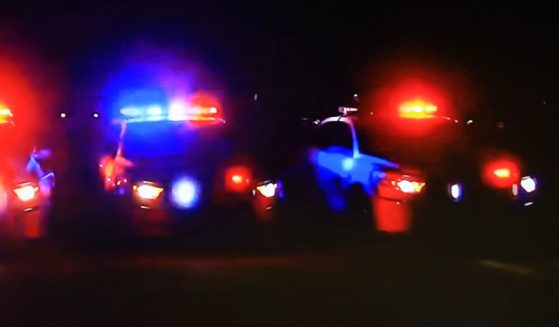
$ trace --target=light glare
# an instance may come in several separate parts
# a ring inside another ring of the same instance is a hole
[[[527,176],[522,178],[520,184],[523,189],[528,193],[534,192],[536,190],[537,184],[535,179],[531,177]]]
[[[198,184],[194,180],[187,178],[183,178],[174,183],[172,190],[172,199],[175,205],[180,208],[187,209],[194,207],[197,203],[199,199],[199,188]]]
[[[136,190],[139,197],[140,197],[147,200],[153,200],[159,197],[159,195],[163,192],[163,188],[148,184],[140,184],[142,185],[138,186]]]
[[[26,185],[18,188],[14,189],[14,191],[16,195],[21,201],[26,202],[30,201],[34,199],[37,192],[37,188],[31,185]]]
[[[270,182],[270,183],[263,184],[256,187],[257,191],[262,195],[265,197],[270,198],[275,196],[276,195],[276,191],[278,187],[279,186],[275,183]]]

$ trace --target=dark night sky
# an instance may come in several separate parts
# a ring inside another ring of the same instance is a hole
[[[512,107],[516,104],[537,103],[552,96],[557,85],[557,43],[550,8],[536,6],[490,6],[479,4],[458,5],[434,3],[420,4],[362,1],[339,4],[278,2],[274,4],[238,3],[224,1],[210,4],[189,2],[175,3],[141,1],[134,4],[93,2],[75,4],[60,2],[45,4],[11,4],[4,10],[1,21],[6,28],[17,32],[18,37],[37,48],[42,56],[65,67],[69,80],[83,82],[84,67],[98,55],[118,46],[125,38],[140,37],[154,40],[163,44],[180,45],[187,48],[192,56],[209,68],[232,95],[245,98],[257,91],[276,106],[294,107],[303,106],[319,111],[326,107],[332,107],[349,98],[354,91],[364,92],[374,84],[374,77],[369,77],[370,68],[380,61],[392,58],[418,59],[454,71],[464,71],[475,85],[479,86],[491,104]]]

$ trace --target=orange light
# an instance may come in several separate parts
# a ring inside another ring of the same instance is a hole
[[[244,183],[243,182],[243,177],[241,175],[235,174],[237,175],[233,175],[231,179],[233,183],[238,184]]]
[[[422,193],[426,185],[424,181],[418,177],[413,177],[408,175],[404,175],[396,172],[387,172],[384,179],[378,186],[378,193],[382,198],[399,201],[409,200],[415,196]]]
[[[13,116],[12,110],[1,105],[0,106],[0,124],[5,124],[10,122],[10,120]]]
[[[495,169],[493,172],[496,177],[504,179],[504,178],[508,178],[511,176],[511,172],[510,169],[506,168],[498,168],[500,169]]]
[[[414,119],[426,119],[433,118],[438,109],[435,105],[425,102],[421,100],[414,100],[416,101],[411,101],[403,103],[399,108],[399,113],[401,118]]]

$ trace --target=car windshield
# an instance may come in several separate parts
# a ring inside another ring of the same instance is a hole
[[[184,122],[166,122],[131,123],[127,125],[122,142],[123,150],[123,154],[128,158],[132,159],[155,158],[175,157],[190,153],[203,146],[207,147],[210,141],[217,139],[221,128],[216,124],[199,126],[188,124]]]

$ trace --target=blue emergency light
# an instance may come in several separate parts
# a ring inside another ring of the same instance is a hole
[[[151,104],[140,106],[128,106],[121,109],[120,112],[126,120],[137,122],[160,121],[207,121],[220,120],[220,112],[217,107],[212,106],[208,107],[204,106],[192,105],[187,102],[179,100],[174,100],[167,107],[159,104]]]

